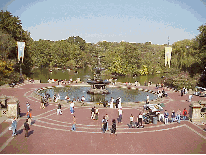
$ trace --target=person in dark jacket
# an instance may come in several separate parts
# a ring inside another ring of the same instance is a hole
[[[171,122],[171,123],[175,121],[175,111],[173,110],[171,114],[171,119],[172,117]]]
[[[30,130],[28,120],[27,118],[26,121],[24,124],[25,133],[25,137],[28,137],[28,130]]]
[[[112,122],[111,135],[112,133],[115,134],[116,132],[116,120],[114,119],[113,118]]]
[[[105,133],[107,125],[107,120],[106,122],[105,116],[103,116],[102,123],[102,132]]]

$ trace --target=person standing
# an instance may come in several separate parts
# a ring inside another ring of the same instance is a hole
[[[112,122],[111,135],[112,133],[115,134],[116,132],[116,122],[114,118],[112,121]]]
[[[57,111],[57,115],[60,115],[58,114],[62,115],[61,106],[60,102],[58,105]]]
[[[96,106],[92,107],[91,112],[91,119],[94,120],[95,118],[95,107]]]
[[[149,95],[147,95],[146,105],[147,104],[149,103]]]
[[[106,121],[105,116],[103,116],[102,123],[102,132],[105,133],[106,129],[106,123],[107,125]]]
[[[56,98],[55,102],[59,102],[58,101],[60,98],[59,92]]]
[[[142,120],[143,117],[141,111],[138,116],[138,125],[140,125],[140,123],[142,127]]]
[[[32,116],[30,111],[28,111],[26,115],[27,115],[28,122],[31,127],[31,122]]]
[[[188,112],[187,112],[186,108],[184,108],[183,113],[183,120],[185,120],[187,116]]]
[[[192,94],[190,94],[189,97],[189,102],[191,102],[192,96]]]
[[[105,117],[106,121],[106,130],[109,131],[108,128],[109,117],[107,113]]]
[[[55,93],[53,96],[53,102],[56,102],[56,98],[57,98]]]
[[[115,107],[118,108],[119,100],[119,98],[116,99],[116,103]]]
[[[95,110],[95,120],[99,120],[98,119],[99,112],[97,107]]]
[[[166,109],[164,115],[165,120],[165,124],[168,124],[168,119],[169,115]]]
[[[171,122],[174,122],[175,120],[175,111],[173,110],[171,114],[171,118],[172,118]]]
[[[12,133],[13,131],[12,135],[13,137],[17,135],[16,131],[17,125],[16,117],[15,116],[12,122],[12,126],[11,124],[12,128]]]
[[[70,130],[75,131],[76,131],[76,119],[74,115],[73,114],[73,120],[72,129]]]
[[[181,89],[181,98],[183,95],[183,89]]]
[[[122,108],[119,108],[118,112],[119,114],[118,123],[122,123]]]
[[[113,104],[114,100],[112,96],[110,102],[110,108],[113,108]]]
[[[121,98],[119,96],[119,101],[118,108],[119,108],[123,107],[121,105]]]
[[[40,109],[45,109],[45,107],[43,97],[41,97],[41,104]]]
[[[70,104],[70,111],[72,115],[74,112],[74,103],[73,100]]]
[[[180,123],[181,112],[179,108],[177,112],[176,111],[177,115],[177,123]]]
[[[28,120],[27,118],[26,121],[24,124],[25,133],[25,137],[28,137],[28,130],[30,130]]]
[[[134,117],[131,113],[130,120],[130,127],[134,127],[133,126],[134,122],[133,124]]]

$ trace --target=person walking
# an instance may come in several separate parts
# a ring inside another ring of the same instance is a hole
[[[14,119],[12,121],[12,126],[11,124],[12,132],[13,132],[12,135],[13,137],[17,135],[16,131],[17,125],[16,117],[14,117]]]
[[[24,124],[25,136],[26,137],[28,137],[28,130],[30,130],[28,120],[27,118],[26,121]]]
[[[187,116],[188,112],[186,109],[187,108],[184,108],[183,113],[183,120],[185,120]]]
[[[177,115],[177,123],[180,123],[181,117],[180,119],[181,115],[181,112],[179,108],[177,112],[176,111]]]
[[[57,111],[57,115],[60,115],[58,114],[62,115],[61,106],[60,102],[58,105]]]
[[[98,120],[99,111],[97,107],[95,110],[95,120]]]
[[[26,115],[28,120],[29,125],[31,126],[31,122],[32,116],[30,111],[28,111]]]
[[[28,101],[26,103],[27,108],[27,112],[30,111],[30,105]]]
[[[122,108],[119,108],[118,113],[119,118],[118,119],[118,123],[122,123]]]
[[[72,129],[70,130],[75,131],[76,131],[76,119],[74,115],[73,114],[73,120]]]
[[[74,112],[74,103],[73,100],[70,104],[70,111],[72,115]]]
[[[116,122],[114,118],[112,121],[112,124],[111,132],[110,136],[112,134],[116,134]]]
[[[108,128],[109,117],[107,113],[105,117],[106,121],[106,130],[109,131]]]
[[[168,120],[169,114],[166,109],[164,115],[165,120],[165,124],[168,124]]]
[[[175,111],[173,110],[171,114],[171,119],[172,117],[171,122],[171,123],[175,121]]]
[[[106,121],[105,116],[103,116],[102,123],[102,132],[105,133],[106,129],[106,125],[107,125]]]
[[[190,94],[189,97],[189,102],[191,102],[192,96],[192,94]]]

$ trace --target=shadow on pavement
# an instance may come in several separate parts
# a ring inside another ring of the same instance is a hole
[[[17,131],[17,135],[23,133],[23,129]]]
[[[20,117],[26,116],[26,113],[20,113]]]
[[[31,123],[31,125],[35,124],[36,120],[32,120]]]
[[[28,132],[28,137],[34,133],[34,130],[32,130]]]

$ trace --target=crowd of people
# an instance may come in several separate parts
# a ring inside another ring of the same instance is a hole
[[[162,115],[160,111],[156,112],[156,116],[157,116],[159,121],[163,121],[166,124],[175,122],[180,123],[181,120],[185,120],[187,119],[187,115],[189,114],[186,108],[182,111],[179,108],[176,112],[173,110],[170,115],[166,109]],[[150,117],[149,111],[147,114],[140,112],[139,112],[135,122],[135,118],[133,114],[130,115],[129,120],[130,121],[128,125],[130,129],[131,128],[137,127],[138,128],[144,128],[143,122],[147,123],[146,122],[146,118]],[[85,102],[85,98],[83,95],[80,100],[79,98],[71,100],[67,95],[65,99],[67,103],[70,103],[70,111],[72,115],[73,119],[73,121],[71,131],[76,131],[76,118],[74,114],[74,108],[75,102],[81,102],[83,106]],[[101,129],[103,133],[107,132],[105,131],[111,131],[111,134],[116,134],[116,121],[115,119],[111,119],[111,126],[110,130],[109,129],[109,115],[107,114],[103,116]],[[112,96],[108,104],[111,109],[114,108],[118,109],[118,116],[117,121],[118,123],[122,123],[122,117],[123,113],[122,108],[122,104],[121,97],[118,97],[115,103],[115,100]],[[27,100],[26,105],[27,112],[26,115],[26,120],[24,124],[25,136],[25,137],[29,137],[28,132],[30,129],[31,124],[32,126],[32,121],[31,108],[29,103]],[[58,101],[60,100],[60,96],[59,93],[53,95],[53,102],[58,103],[57,108],[57,115],[63,115],[61,105]],[[91,108],[91,120],[98,120],[99,116],[99,109],[95,106]],[[41,99],[41,104],[40,108],[45,109],[45,105],[47,104],[50,97],[49,93],[45,93],[43,97]],[[15,117],[12,122],[11,131],[12,129],[12,136],[16,136],[17,134],[17,121]],[[157,93],[158,97],[162,98],[167,96],[167,94],[163,88],[162,91],[158,90]],[[184,87],[181,91],[181,96],[188,93],[186,88]],[[149,95],[147,95],[146,99],[146,103],[149,104]],[[191,102],[192,96],[193,95],[189,95],[189,100],[187,101]],[[137,86],[138,84],[136,81],[135,85]],[[156,86],[159,87],[159,85]]]

